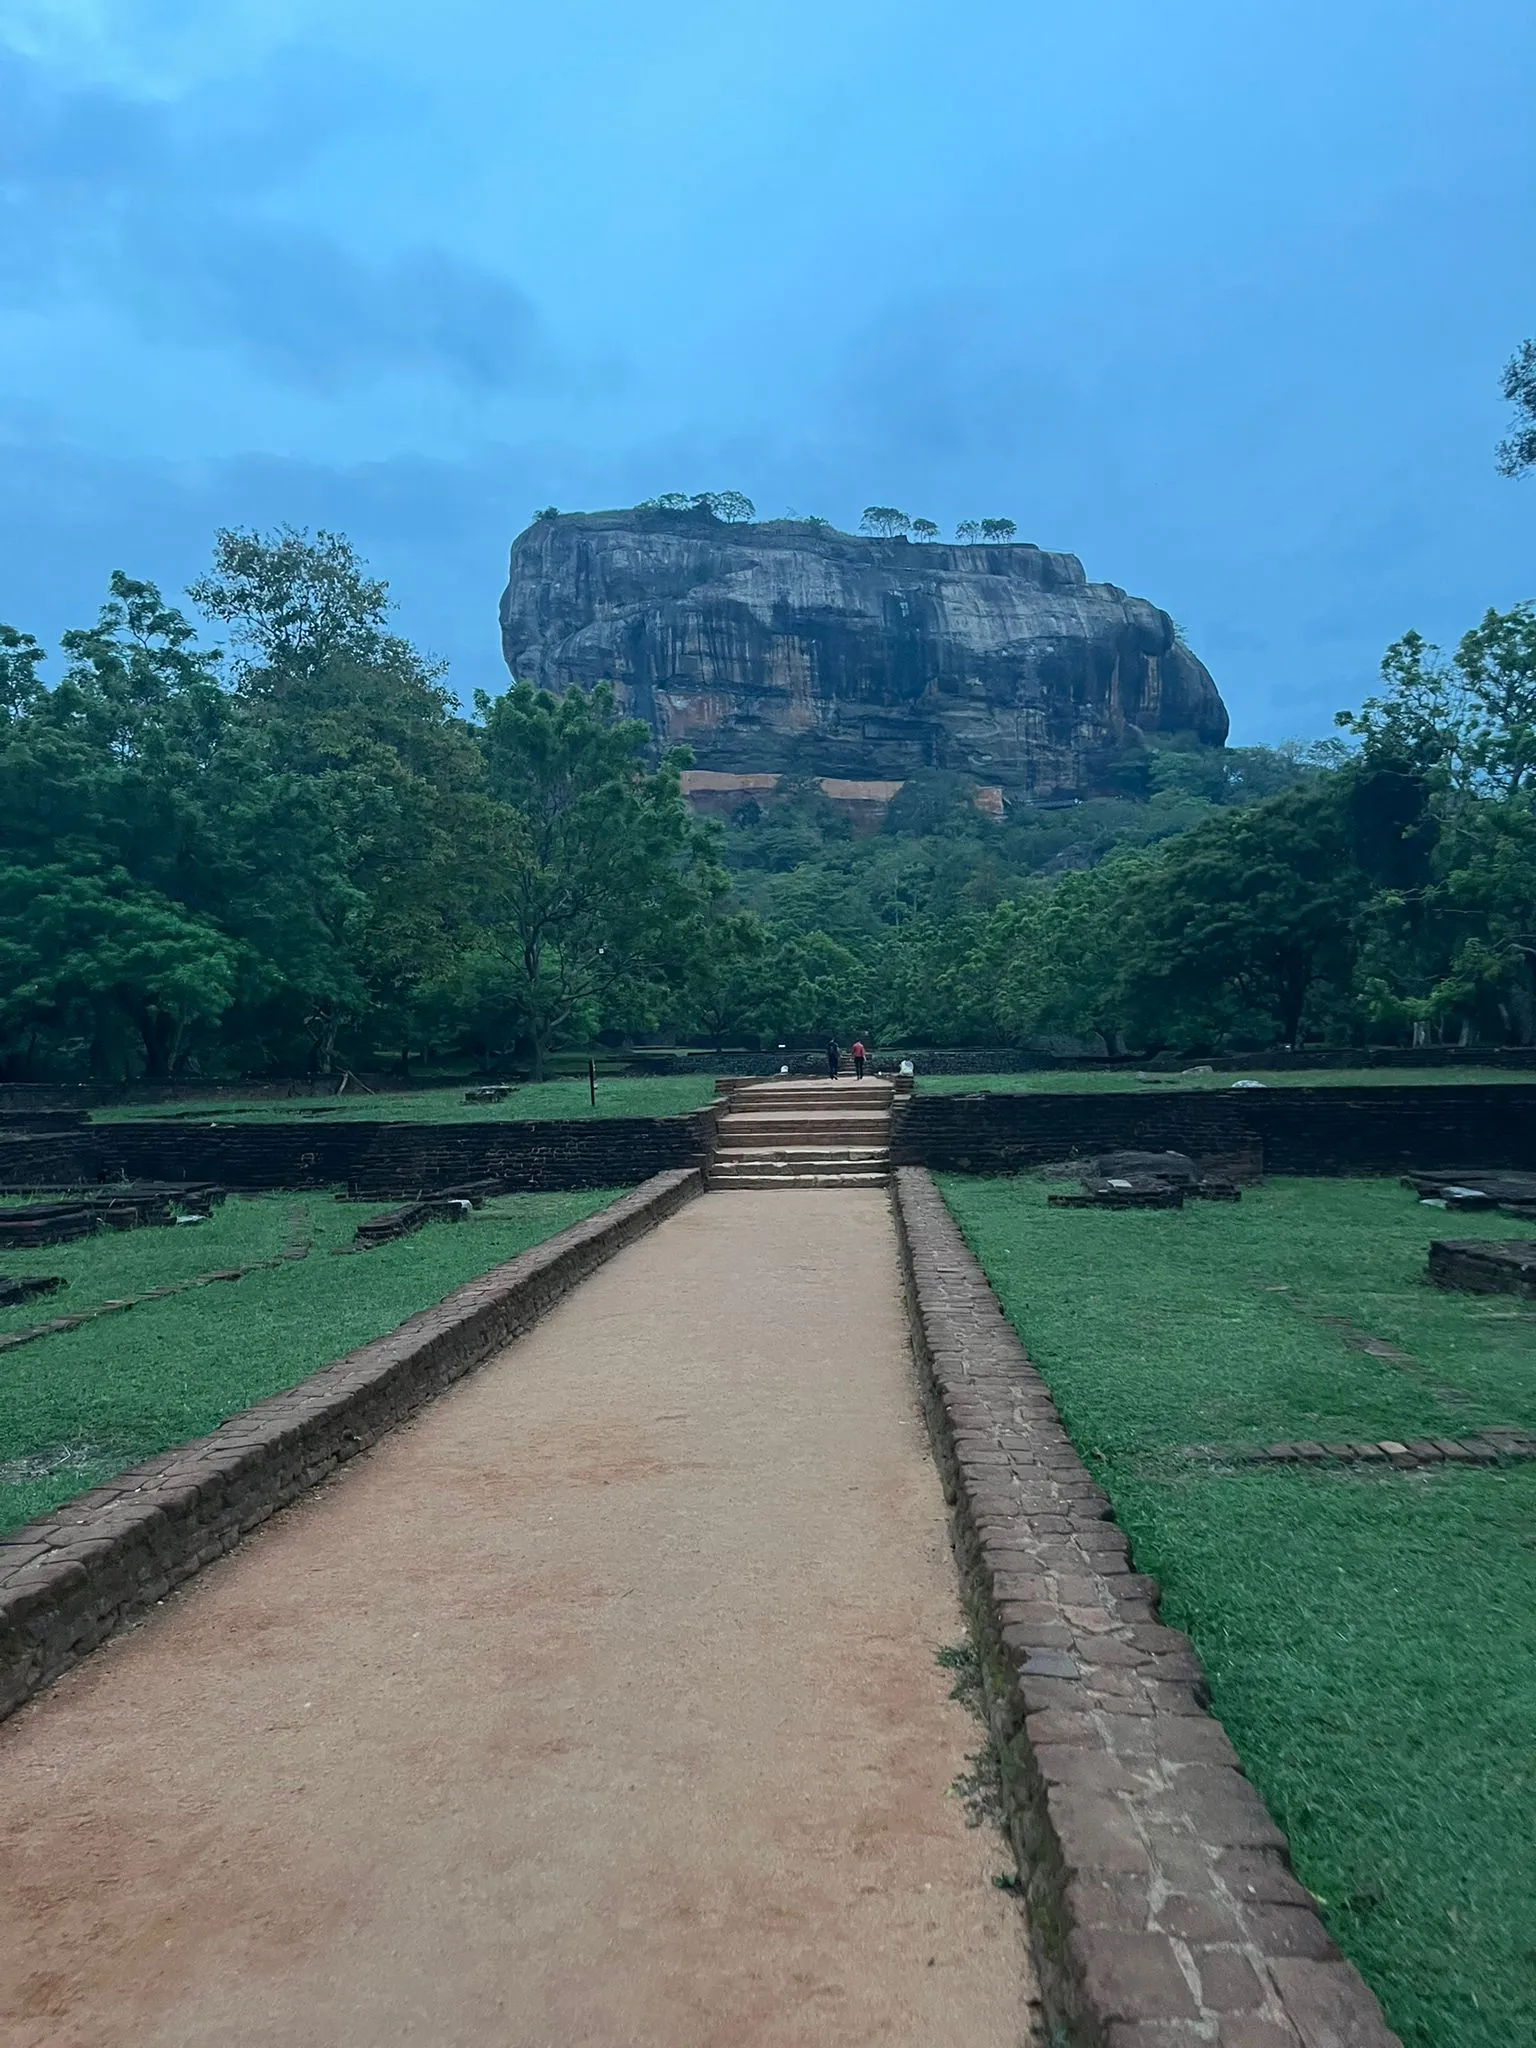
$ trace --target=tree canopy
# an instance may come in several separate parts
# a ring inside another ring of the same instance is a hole
[[[861,531],[887,538],[895,538],[909,532],[913,524],[907,514],[897,508],[890,506],[873,505],[865,508],[861,517]]]
[[[228,630],[228,650],[201,647],[194,626],[152,586],[117,573],[95,624],[64,635],[65,673],[51,690],[41,681],[42,649],[18,628],[0,628],[0,1069],[14,1077],[59,1070],[149,1075],[222,1065],[329,1073],[339,1060],[371,1062],[382,1042],[408,1071],[414,1052],[470,1036],[541,1063],[552,1043],[654,1015],[723,883],[679,795],[679,756],[650,771],[639,762],[647,731],[619,718],[609,692],[552,700],[518,687],[466,720],[434,664],[389,629],[387,592],[340,535],[222,533],[194,598]],[[500,1013],[489,1031],[484,1004],[492,985]]]
[[[1536,339],[1527,339],[1521,344],[1506,366],[1502,378],[1502,394],[1515,407],[1515,419],[1510,432],[1497,449],[1497,462],[1500,473],[1514,478],[1536,468]]]
[[[387,589],[340,534],[224,531],[191,597],[223,635],[218,646],[154,586],[117,571],[95,621],[64,634],[58,675],[21,626],[0,626],[0,1077],[326,1072],[435,1055],[540,1074],[559,1049],[666,1034],[717,1044],[814,1042],[830,1033],[884,1042],[1199,1052],[1304,1042],[1536,1041],[1536,606],[1486,612],[1447,654],[1411,631],[1386,650],[1378,690],[1337,720],[1342,737],[1308,748],[1200,748],[1129,735],[1086,800],[982,812],[969,777],[937,766],[911,775],[870,834],[809,780],[785,784],[720,826],[692,816],[681,789],[686,752],[663,755],[607,686],[555,696],[519,682],[463,711],[439,666],[393,629]]]

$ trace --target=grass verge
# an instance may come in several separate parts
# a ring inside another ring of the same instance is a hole
[[[1394,1086],[1528,1085],[1536,1080],[1536,1070],[1527,1071],[1470,1067],[1454,1070],[1442,1068],[1369,1068],[1286,1072],[1261,1068],[1204,1073],[1164,1073],[1145,1080],[1135,1072],[1081,1070],[991,1074],[918,1075],[917,1090],[923,1094],[1022,1093],[1074,1094],[1089,1093],[1130,1093],[1152,1095],[1164,1092],[1230,1090],[1235,1082],[1246,1079],[1274,1088],[1309,1087],[1351,1089]]]
[[[209,1098],[201,1102],[119,1105],[93,1111],[92,1121],[108,1123],[153,1119],[230,1122],[305,1121],[455,1123],[683,1115],[714,1100],[712,1076],[660,1076],[649,1078],[598,1080],[594,1109],[585,1078],[514,1085],[506,1101],[496,1104],[465,1103],[465,1085],[391,1093],[237,1098]]]
[[[32,1519],[135,1462],[210,1431],[231,1414],[294,1384],[337,1357],[385,1333],[462,1284],[607,1205],[620,1190],[510,1196],[491,1201],[464,1222],[432,1224],[410,1237],[356,1256],[338,1257],[368,1209],[320,1194],[230,1197],[202,1227],[99,1234],[75,1244],[4,1255],[8,1273],[64,1273],[71,1284],[61,1295],[4,1314],[11,1329],[190,1277],[272,1256],[294,1235],[313,1240],[308,1258],[136,1307],[128,1312],[0,1354],[0,1532]]]
[[[1236,1206],[1197,1205],[1180,1212],[1049,1211],[1039,1182],[942,1178],[943,1192],[1055,1397],[1073,1441],[1108,1491],[1141,1565],[1163,1582],[1166,1618],[1191,1632],[1205,1662],[1217,1711],[1280,1825],[1336,1939],[1367,1976],[1408,2048],[1536,2048],[1536,1854],[1530,1822],[1536,1763],[1536,1468],[1322,1473],[1275,1467],[1231,1472],[1193,1447],[1274,1440],[1459,1434],[1487,1422],[1529,1427],[1536,1418],[1536,1313],[1507,1298],[1445,1295],[1422,1282],[1425,1245],[1434,1234],[1529,1235],[1506,1219],[1449,1220],[1389,1182],[1273,1182]],[[1404,1355],[1396,1360],[1361,1348],[1373,1339]]]

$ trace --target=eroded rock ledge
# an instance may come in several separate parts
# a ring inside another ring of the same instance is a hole
[[[612,680],[630,711],[650,724],[660,744],[688,744],[701,771],[898,780],[934,768],[960,772],[1016,796],[1078,796],[1094,791],[1119,747],[1143,734],[1181,735],[1212,746],[1225,742],[1228,716],[1211,675],[1180,639],[1169,614],[1113,585],[1088,582],[1078,558],[1025,544],[961,546],[864,539],[801,520],[729,525],[704,512],[630,511],[544,517],[516,539],[500,613],[504,656],[513,676],[555,691]]]

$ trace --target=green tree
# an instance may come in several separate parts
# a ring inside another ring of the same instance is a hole
[[[956,539],[963,544],[974,544],[983,537],[981,522],[973,519],[966,519],[956,525]]]
[[[1438,847],[1433,877],[1422,895],[1422,927],[1442,944],[1442,963],[1410,1014],[1442,1029],[1451,1021],[1498,1041],[1536,1044],[1536,811],[1525,795],[1505,801],[1479,803],[1458,814]]]
[[[84,1039],[98,1068],[125,1020],[139,1039],[145,1072],[163,1078],[181,1058],[193,1029],[216,1023],[233,1002],[244,951],[204,909],[228,864],[221,753],[230,720],[215,653],[196,648],[194,631],[152,586],[116,572],[95,625],[65,634],[66,674],[52,691],[38,682],[38,643],[10,628],[0,638],[0,865],[4,868],[7,1060],[30,1063],[45,1044],[56,1054],[71,1036]]]
[[[649,772],[642,763],[650,735],[643,723],[619,718],[610,686],[556,696],[517,684],[496,700],[476,698],[484,721],[484,754],[496,809],[488,815],[480,914],[485,942],[517,970],[518,1031],[530,1048],[535,1079],[542,1078],[547,1053],[565,1036],[590,1035],[606,1020],[643,1023],[660,1015],[688,976],[702,912],[727,886],[714,858],[714,833],[690,819],[678,779],[687,754],[675,751]]]
[[[1147,1044],[1181,1036],[1209,1041],[1228,1032],[1272,1028],[1286,1046],[1298,1043],[1310,996],[1320,981],[1347,987],[1353,970],[1355,921],[1367,894],[1338,791],[1305,787],[1215,816],[1162,846],[1148,861],[1129,897],[1120,956],[1127,1028]]]
[[[92,874],[59,862],[41,866],[0,865],[0,1027],[10,1036],[78,1022],[97,1043],[117,1017],[126,1020],[140,1040],[145,1078],[166,1079],[175,1072],[188,1029],[218,1022],[234,1000],[240,949],[213,925],[188,915],[185,908],[135,883],[122,868]]]
[[[1502,394],[1516,408],[1516,417],[1510,433],[1497,448],[1497,466],[1501,475],[1516,477],[1536,467],[1536,339],[1522,342],[1506,366],[1502,378]]]
[[[930,543],[938,539],[940,530],[936,522],[925,518],[916,518],[911,523],[910,531],[913,538],[921,542]]]
[[[45,658],[45,651],[37,639],[0,622],[0,725],[26,717],[35,711],[44,694],[44,687],[36,672]]]
[[[864,1020],[869,1018],[872,992],[869,963],[855,949],[820,931],[804,932],[770,928],[764,953],[757,1022],[758,1036],[772,1040],[814,1042],[835,1034],[841,1038],[874,1028]]]
[[[715,517],[727,523],[747,523],[755,517],[756,507],[750,498],[737,491],[699,493],[690,501],[695,508],[707,510]]]
[[[688,945],[689,973],[683,1004],[690,1029],[700,1030],[717,1051],[758,1035],[764,1010],[764,960],[767,937],[758,919],[750,913],[728,910],[718,900],[701,913],[701,924]]]
[[[197,603],[228,627],[236,651],[234,685],[237,713],[269,773],[289,783],[288,818],[306,817],[327,854],[309,859],[306,944],[291,948],[281,970],[319,1072],[331,1072],[340,1033],[366,1024],[388,1033],[407,1072],[420,1018],[419,991],[442,982],[457,947],[471,942],[466,850],[484,830],[484,773],[480,754],[443,681],[443,669],[388,629],[388,586],[370,575],[343,535],[282,528],[269,536],[230,530],[216,536],[214,571],[191,588]]]
[[[1129,854],[1087,870],[1067,873],[1050,885],[1035,885],[1013,903],[998,907],[985,941],[995,1013],[1004,1034],[1016,1042],[1053,1037],[1102,1040],[1109,1052],[1120,1052],[1126,1021],[1125,982],[1137,969],[1126,953],[1125,934],[1128,906],[1149,870],[1150,856]]]
[[[980,537],[985,542],[996,543],[1012,541],[1017,531],[1016,522],[1007,518],[988,518],[980,521]]]
[[[911,531],[911,521],[905,513],[894,507],[874,505],[865,508],[860,521],[861,531],[886,538],[894,538]]]
[[[1382,662],[1383,693],[1366,700],[1361,709],[1337,713],[1335,722],[1358,738],[1369,755],[1401,759],[1428,775],[1436,786],[1455,795],[1511,795],[1530,788],[1536,775],[1536,606],[1525,602],[1504,613],[1491,610],[1463,636],[1450,660],[1415,631],[1390,646]]]

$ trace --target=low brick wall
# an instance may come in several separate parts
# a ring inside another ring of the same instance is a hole
[[[73,1125],[65,1129],[0,1130],[0,1188],[29,1189],[57,1189],[89,1184],[104,1177],[104,1153],[97,1130]]]
[[[1536,1300],[1536,1240],[1477,1241],[1471,1240],[1437,1240],[1430,1243],[1427,1262],[1427,1278],[1442,1287],[1480,1293],[1507,1293]]]
[[[1157,1584],[1131,1570],[1127,1541],[1068,1440],[1050,1397],[927,1174],[909,1167],[896,1174],[896,1207],[913,1342],[984,1676],[991,1730],[1001,1759],[1005,1808],[1025,1884],[1032,1942],[1053,2040],[1089,2048],[1395,2048],[1372,1993],[1331,1942],[1311,1898],[1291,1873],[1286,1843],[1246,1778],[1221,1726],[1208,1715],[1204,1678],[1188,1637],[1157,1622]]]
[[[0,1134],[0,1186],[65,1186],[103,1179],[213,1182],[233,1190],[296,1189],[364,1181],[382,1193],[404,1196],[494,1176],[513,1192],[554,1192],[634,1183],[661,1172],[705,1164],[712,1143],[713,1112],[705,1110],[689,1116],[525,1122],[489,1118],[461,1124],[345,1122],[328,1119],[227,1123],[155,1119],[95,1125],[68,1135]]]
[[[1164,1091],[1152,1096],[1118,1093],[925,1095],[919,1088],[894,1130],[892,1155],[897,1164],[973,1173],[1016,1172],[1063,1158],[1118,1149],[1183,1151],[1212,1164],[1262,1149],[1263,1167],[1270,1173],[1336,1175],[1482,1167],[1523,1170],[1536,1166],[1536,1086],[1521,1084],[1386,1086],[1357,1089],[1281,1087],[1239,1091]]]
[[[686,1168],[662,1174],[605,1209],[452,1293],[396,1330],[312,1375],[291,1390],[241,1412],[210,1435],[148,1461],[0,1541],[0,1718],[8,1713],[284,1506],[315,1486],[454,1381],[493,1356],[608,1258],[703,1191],[702,1173]]]

